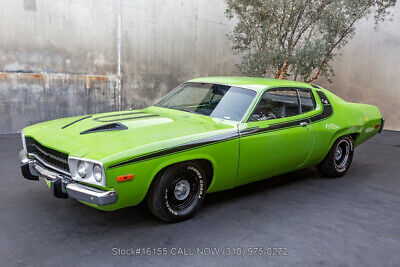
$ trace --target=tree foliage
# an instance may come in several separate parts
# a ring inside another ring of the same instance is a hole
[[[236,66],[239,73],[247,76],[270,77],[285,79],[289,76],[295,80],[300,79],[307,82],[312,82],[322,75],[328,78],[335,73],[329,63],[334,57],[336,52],[345,45],[354,35],[356,21],[373,16],[376,26],[380,23],[391,19],[391,8],[396,4],[396,0],[226,0],[227,4],[226,14],[229,18],[238,21],[235,27],[229,36],[233,42],[233,48],[241,54],[242,62]]]

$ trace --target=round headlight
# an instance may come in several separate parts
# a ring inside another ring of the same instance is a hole
[[[79,161],[77,165],[77,171],[79,175],[81,178],[85,178],[87,173],[87,166],[85,162],[83,161]]]
[[[94,164],[93,169],[93,175],[94,177],[97,182],[101,182],[102,180],[102,169],[99,164]]]

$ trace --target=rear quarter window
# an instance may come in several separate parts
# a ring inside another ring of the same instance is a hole
[[[315,108],[315,102],[311,91],[306,91],[298,90],[300,102],[302,113],[305,113],[311,111]]]

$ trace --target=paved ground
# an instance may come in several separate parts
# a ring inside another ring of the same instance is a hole
[[[0,135],[0,266],[58,264],[69,265],[88,264],[92,265],[129,264],[185,265],[189,264],[204,265],[282,264],[287,265],[340,265],[383,266],[400,265],[400,132],[386,131],[356,149],[355,158],[347,176],[341,179],[326,179],[319,176],[315,169],[311,168],[225,192],[209,195],[200,213],[194,219],[178,224],[165,224],[157,220],[143,207],[135,207],[109,213],[98,211],[80,204],[73,200],[53,199],[44,182],[25,181],[20,174],[17,153],[21,147],[18,135]],[[237,248],[259,247],[283,247],[288,249],[288,256],[212,256],[196,255],[196,248]],[[113,256],[113,249],[160,248],[167,248],[168,256]],[[194,256],[173,256],[184,248]]]

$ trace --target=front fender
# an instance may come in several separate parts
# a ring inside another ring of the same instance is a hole
[[[218,165],[213,157],[207,154],[201,153],[193,153],[195,154],[187,155],[182,155],[171,158],[163,162],[157,166],[154,170],[151,175],[151,177],[153,177],[148,185],[148,189],[149,188],[152,182],[158,173],[167,167],[181,162],[197,160],[206,160],[210,162],[212,166],[213,170],[213,175],[214,177],[214,173],[218,172]],[[215,183],[213,177],[212,178],[212,182],[209,186],[207,191],[212,191],[212,189]]]
[[[238,165],[239,147],[239,139],[233,139],[228,141],[218,142],[218,143],[184,151],[178,153],[165,155],[152,158],[130,164],[123,165],[116,167],[106,167],[106,172],[107,186],[115,189],[118,193],[118,199],[116,203],[107,206],[95,207],[104,210],[112,210],[139,204],[145,197],[153,180],[160,171],[169,166],[180,162],[194,160],[206,160],[210,162],[213,168],[213,178],[207,192],[213,192],[228,189],[235,186]],[[117,182],[117,176],[133,174],[135,179],[129,181]]]

